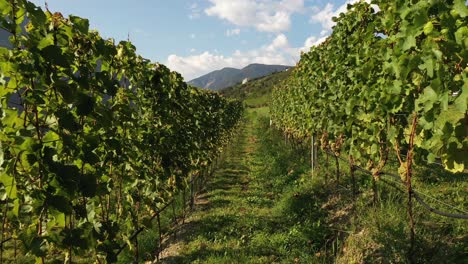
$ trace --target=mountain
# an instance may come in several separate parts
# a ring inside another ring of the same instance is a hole
[[[242,71],[238,69],[232,68],[223,68],[223,69],[212,72],[193,80],[188,82],[190,84],[194,86],[202,88],[206,88],[214,90],[218,90],[235,84],[235,80],[238,80],[238,76],[240,75]]]
[[[205,75],[195,79],[188,82],[189,84],[197,87],[210,89],[213,90],[218,90],[235,85],[241,83],[246,80],[250,80],[259,78],[277,72],[281,72],[292,67],[289,66],[279,65],[252,64],[242,69],[228,68],[224,68],[220,70],[214,71]]]

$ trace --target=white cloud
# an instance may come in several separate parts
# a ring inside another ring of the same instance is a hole
[[[197,38],[196,37],[196,35],[192,33],[191,35],[190,33],[190,38],[193,39]]]
[[[208,0],[213,4],[204,11],[209,16],[214,16],[227,21],[235,25],[248,27],[253,26],[259,31],[266,32],[283,32],[289,30],[291,23],[291,14],[302,12],[304,8],[304,0],[284,0],[280,1],[274,0]]]
[[[296,12],[300,13],[303,12],[304,8],[304,0],[282,0],[279,4],[279,6],[283,9],[290,11],[292,13]]]
[[[230,36],[240,35],[241,31],[239,28],[234,29],[228,30],[227,30],[225,34],[227,35],[225,36],[232,37]]]
[[[266,47],[266,50],[272,52],[273,52],[280,49],[285,49],[289,47],[289,42],[287,38],[284,34],[279,34],[272,42],[271,44]]]
[[[184,57],[173,54],[168,57],[166,64],[169,68],[182,74],[187,81],[195,78],[212,71],[227,67],[241,68],[253,63],[272,64],[291,65],[295,65],[299,59],[301,51],[307,51],[313,45],[317,45],[322,42],[325,38],[318,39],[314,37],[308,38],[305,42],[303,47],[292,47],[284,34],[278,34],[270,43],[259,48],[246,51],[237,50],[229,56],[221,55],[215,52],[204,51],[203,53],[191,55]]]
[[[305,8],[303,0],[207,0],[212,4],[204,10],[206,15],[219,18],[237,26],[226,31],[225,35],[229,37],[240,35],[242,27],[252,27],[261,32],[268,32],[275,36],[271,42],[259,48],[245,51],[238,50],[229,55],[223,55],[215,51],[207,51],[203,52],[192,49],[190,55],[184,57],[173,54],[168,57],[166,65],[173,70],[180,72],[187,81],[207,73],[226,67],[242,68],[249,64],[253,63],[295,65],[300,57],[300,53],[309,51],[312,46],[316,46],[324,42],[330,34],[332,28],[335,24],[332,18],[347,10],[347,5],[355,3],[361,0],[348,0],[343,5],[336,7],[330,3],[321,8]],[[296,13],[304,13],[311,10],[315,13],[310,18],[310,23],[317,23],[322,26],[319,35],[311,36],[305,40],[302,47],[293,47],[286,36],[282,32],[289,30],[291,23],[291,16]],[[200,7],[195,4],[190,7],[195,11]],[[247,45],[247,40],[242,40],[240,44]],[[378,7],[373,5],[374,10],[379,11]],[[190,38],[196,38],[193,33]],[[362,0],[363,1],[370,2],[370,0]]]
[[[174,70],[182,74],[186,80],[190,80],[194,78],[203,73],[207,73],[214,70],[233,65],[233,58],[226,58],[221,55],[215,55],[207,51],[197,55],[191,55],[186,57],[182,57],[175,55],[171,55],[168,57],[166,65],[172,70]]]
[[[307,38],[304,44],[304,48],[303,46],[300,50],[302,52],[307,52],[309,51],[311,47],[319,45],[324,42],[327,38],[329,36],[323,36],[320,38],[314,37],[316,36],[312,36],[308,38]]]
[[[327,31],[331,29],[335,24],[332,20],[332,17],[336,16],[335,15],[334,8],[333,4],[329,3],[321,10],[320,10],[315,14],[311,17],[311,22],[316,22],[320,23],[323,29],[322,31]]]

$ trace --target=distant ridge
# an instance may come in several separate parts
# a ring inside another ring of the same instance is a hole
[[[220,70],[214,71],[205,75],[195,79],[188,82],[189,84],[197,87],[209,89],[214,90],[220,90],[224,88],[229,87],[241,83],[246,80],[250,80],[258,78],[272,74],[272,73],[284,71],[292,67],[291,66],[277,65],[251,64],[242,69],[230,68],[224,68]]]

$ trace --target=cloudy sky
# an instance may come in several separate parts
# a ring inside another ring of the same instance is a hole
[[[146,58],[165,64],[173,70],[180,72],[187,81],[212,71],[226,67],[242,68],[251,63],[294,65],[299,60],[300,52],[324,40],[333,26],[331,18],[340,12],[345,11],[347,3],[358,0],[132,0],[47,0],[49,9],[67,15],[71,14],[88,18],[92,28],[98,30],[103,37],[119,40],[130,38],[137,48],[137,52]],[[33,0],[34,4],[44,7],[44,0]]]

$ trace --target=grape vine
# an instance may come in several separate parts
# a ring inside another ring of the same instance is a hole
[[[464,0],[397,0],[393,1],[375,0],[371,4],[363,1],[348,6],[348,12],[333,19],[336,24],[330,37],[320,45],[303,54],[290,79],[282,86],[276,88],[273,93],[272,118],[276,126],[295,137],[301,138],[322,135],[322,147],[331,150],[337,158],[342,152],[349,158],[350,164],[366,165],[377,181],[392,152],[400,162],[399,173],[407,188],[411,246],[410,255],[414,244],[414,222],[412,210],[412,165],[441,159],[445,169],[454,172],[462,172],[468,167],[468,50],[468,10]]]
[[[353,157],[360,164],[367,164],[366,157],[371,157],[372,168],[380,170],[389,151],[396,151],[401,160],[402,172],[406,172],[413,160],[407,163],[401,153],[411,151],[415,162],[430,161],[440,157],[446,169],[455,172],[463,171],[468,165],[468,69],[467,65],[468,57],[468,9],[463,0],[443,1],[399,1],[374,1],[372,6],[364,1],[348,7],[348,12],[335,18],[336,25],[330,37],[322,44],[303,54],[292,77],[274,91],[272,111],[273,120],[277,126],[298,137],[306,137],[316,134],[327,134],[327,143],[333,151],[338,144],[341,151]],[[379,6],[378,13],[373,7]]]
[[[151,224],[149,218],[179,190],[185,188],[192,176],[207,168],[228,140],[243,111],[241,103],[225,99],[216,93],[188,86],[180,75],[159,64],[154,64],[138,55],[134,46],[125,40],[117,44],[111,39],[103,39],[96,31],[90,31],[88,20],[74,16],[65,19],[60,13],[44,11],[26,0],[0,0],[0,27],[10,33],[11,49],[0,48],[0,190],[2,229],[1,235],[2,251],[4,242],[13,238],[21,240],[26,254],[33,254],[39,263],[52,260],[71,261],[73,255],[87,256],[101,262],[115,262],[122,240],[130,243],[129,238],[136,229]]]

